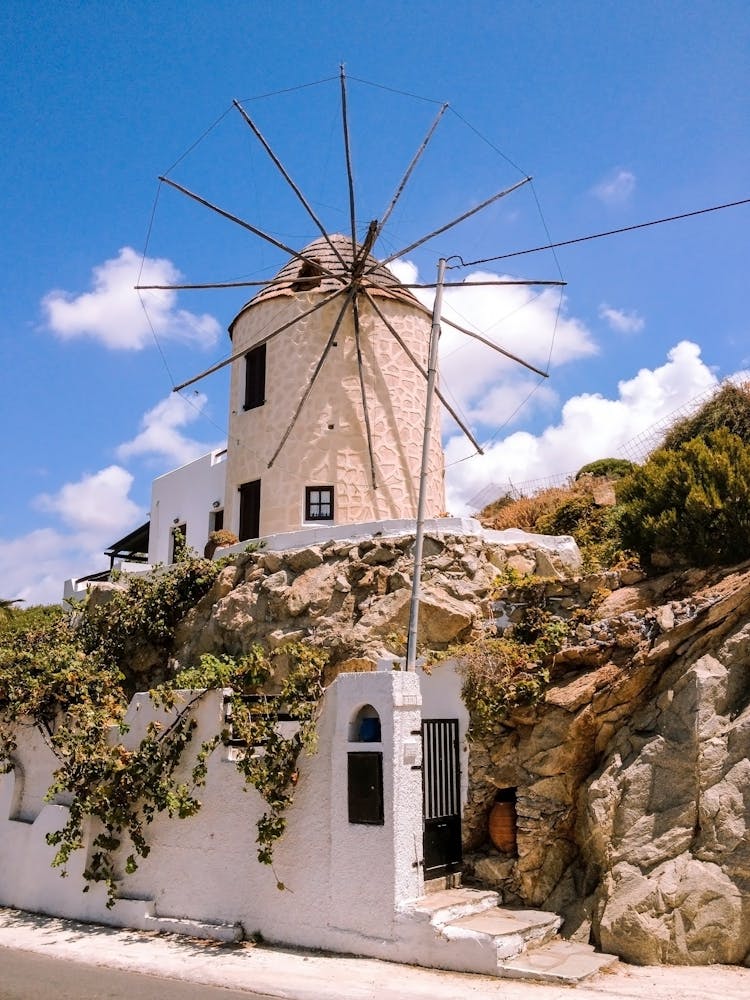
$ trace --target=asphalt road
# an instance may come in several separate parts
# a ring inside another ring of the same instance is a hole
[[[29,952],[0,947],[0,1000],[273,1000],[268,994],[211,986],[94,966],[42,956]]]

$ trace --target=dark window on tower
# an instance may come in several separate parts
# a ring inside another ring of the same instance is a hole
[[[266,350],[266,344],[262,344],[249,352],[245,356],[246,365],[245,380],[245,394],[244,409],[249,410],[263,405],[265,400]]]
[[[305,519],[309,521],[332,521],[334,517],[334,486],[329,486],[319,487],[306,487],[305,508]]]

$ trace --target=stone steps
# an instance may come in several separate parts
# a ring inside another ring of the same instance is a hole
[[[478,889],[462,888],[435,891],[409,905],[408,910],[418,919],[428,921],[435,926],[441,926],[451,920],[468,915],[476,914],[488,909],[497,907],[499,899],[498,892]]]
[[[615,956],[599,954],[589,945],[566,941],[557,936],[562,919],[554,913],[529,909],[509,909],[498,906],[498,894],[491,891],[461,888],[438,891],[411,903],[406,911],[409,918],[429,927],[433,933],[428,949],[430,957],[428,964],[464,971],[482,972],[504,978],[525,979],[551,983],[576,984],[613,965],[618,960]]]
[[[486,936],[494,941],[498,961],[513,958],[530,948],[546,943],[555,937],[562,921],[557,915],[543,911],[502,909],[497,907],[453,920],[443,929],[448,937],[465,932]]]
[[[498,963],[498,976],[502,978],[532,980],[540,982],[562,984],[573,984],[578,983],[614,966],[619,961],[616,956],[596,952],[591,945],[557,939],[529,950],[511,959],[503,960]]]

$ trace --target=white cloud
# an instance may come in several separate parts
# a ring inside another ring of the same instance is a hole
[[[635,174],[626,169],[620,168],[615,170],[597,184],[592,190],[593,195],[607,205],[619,205],[627,202],[635,190],[636,180]]]
[[[67,530],[61,530],[55,527],[42,527],[14,539],[0,539],[0,577],[3,589],[2,597],[21,597],[26,604],[59,602],[62,598],[63,584],[66,579],[106,568],[109,563],[103,552],[111,543],[144,520],[147,513],[129,497],[133,476],[123,468],[113,465],[92,474],[86,474],[77,481],[64,484],[56,493],[39,495],[33,502],[38,510],[51,514],[60,520]]]
[[[90,544],[88,540],[76,534],[64,534],[52,528],[41,528],[14,539],[0,539],[0,579],[2,579],[2,597],[21,598],[24,602],[20,607],[36,604],[59,603],[62,598],[64,581],[69,578],[107,568],[108,561],[103,554],[104,548],[118,536],[107,537],[98,547]]]
[[[635,310],[627,311],[614,308],[604,303],[600,307],[599,312],[599,316],[606,321],[611,328],[617,332],[628,334],[641,332],[645,326],[645,321]]]
[[[571,398],[563,406],[559,423],[550,426],[537,436],[524,432],[516,432],[492,445],[484,455],[461,461],[470,453],[467,443],[458,434],[451,437],[446,446],[447,509],[456,515],[469,509],[471,499],[490,484],[498,484],[498,494],[511,483],[517,485],[577,471],[582,465],[599,458],[615,456],[636,436],[645,432],[717,383],[716,377],[700,358],[700,347],[684,340],[670,350],[665,364],[652,370],[642,369],[631,379],[618,383],[618,399],[608,399],[600,394],[585,393]]]
[[[130,499],[129,492],[134,480],[133,475],[120,466],[112,465],[93,474],[84,475],[79,481],[65,484],[56,494],[42,494],[35,499],[35,506],[40,510],[58,515],[63,523],[86,536],[105,539],[109,542],[115,539],[108,537],[122,533],[136,526],[137,521],[144,516],[144,511]]]
[[[542,370],[597,353],[598,349],[585,323],[567,314],[565,298],[557,288],[516,285],[470,287],[473,281],[513,280],[510,276],[478,271],[467,276],[464,287],[444,289],[443,318],[479,333],[499,346]],[[537,385],[538,379],[515,361],[508,359],[443,322],[440,349],[441,383],[447,394],[474,427],[495,429],[509,419]],[[389,266],[403,283],[418,281],[418,270],[410,261],[396,261]],[[543,387],[534,393],[533,404],[548,403],[556,397],[548,388]],[[431,309],[434,295],[433,290],[414,291],[423,303]]]
[[[179,429],[195,421],[201,414],[207,402],[206,396],[196,392],[189,400],[176,393],[172,393],[145,414],[141,421],[141,431],[135,438],[120,445],[117,450],[117,456],[122,461],[138,456],[153,455],[166,459],[171,465],[181,466],[199,457],[217,445],[211,444],[207,445],[187,437]]]
[[[141,292],[148,311],[147,318],[134,286],[138,281],[142,258],[131,247],[123,247],[117,256],[92,269],[92,291],[76,295],[55,289],[45,296],[42,303],[47,325],[60,339],[67,340],[88,336],[111,349],[140,350],[154,342],[149,319],[158,337],[206,347],[215,344],[220,328],[218,322],[209,314],[196,314],[176,308],[177,292],[168,290]],[[145,258],[140,276],[140,284],[175,284],[182,276],[172,262],[166,259]]]

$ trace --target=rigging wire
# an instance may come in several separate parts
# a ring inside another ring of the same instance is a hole
[[[158,338],[143,297],[139,288],[148,250],[155,218],[156,210],[162,185],[159,181],[153,203],[142,254],[136,284],[136,289],[143,312],[170,382],[170,387],[174,389],[175,381],[164,351]]]
[[[165,177],[200,144],[221,122],[233,109],[231,104],[176,160],[167,170],[162,173]]]
[[[553,250],[560,247],[567,246],[672,222],[743,205],[750,204],[750,198],[738,200],[631,225],[558,242],[471,261],[463,261],[459,266],[464,268],[511,258],[546,250]]]
[[[524,170],[485,136],[461,114],[452,105],[449,110],[458,118],[484,142],[498,154],[512,167],[524,176],[528,175],[528,172]]]
[[[348,74],[347,79],[369,86],[403,96],[408,97],[428,103],[439,105],[445,103],[444,101],[427,97],[375,82],[354,76]]]
[[[333,81],[338,80],[338,76],[331,76],[322,79],[262,94],[241,99],[244,102],[258,101],[264,99],[318,86]]]

